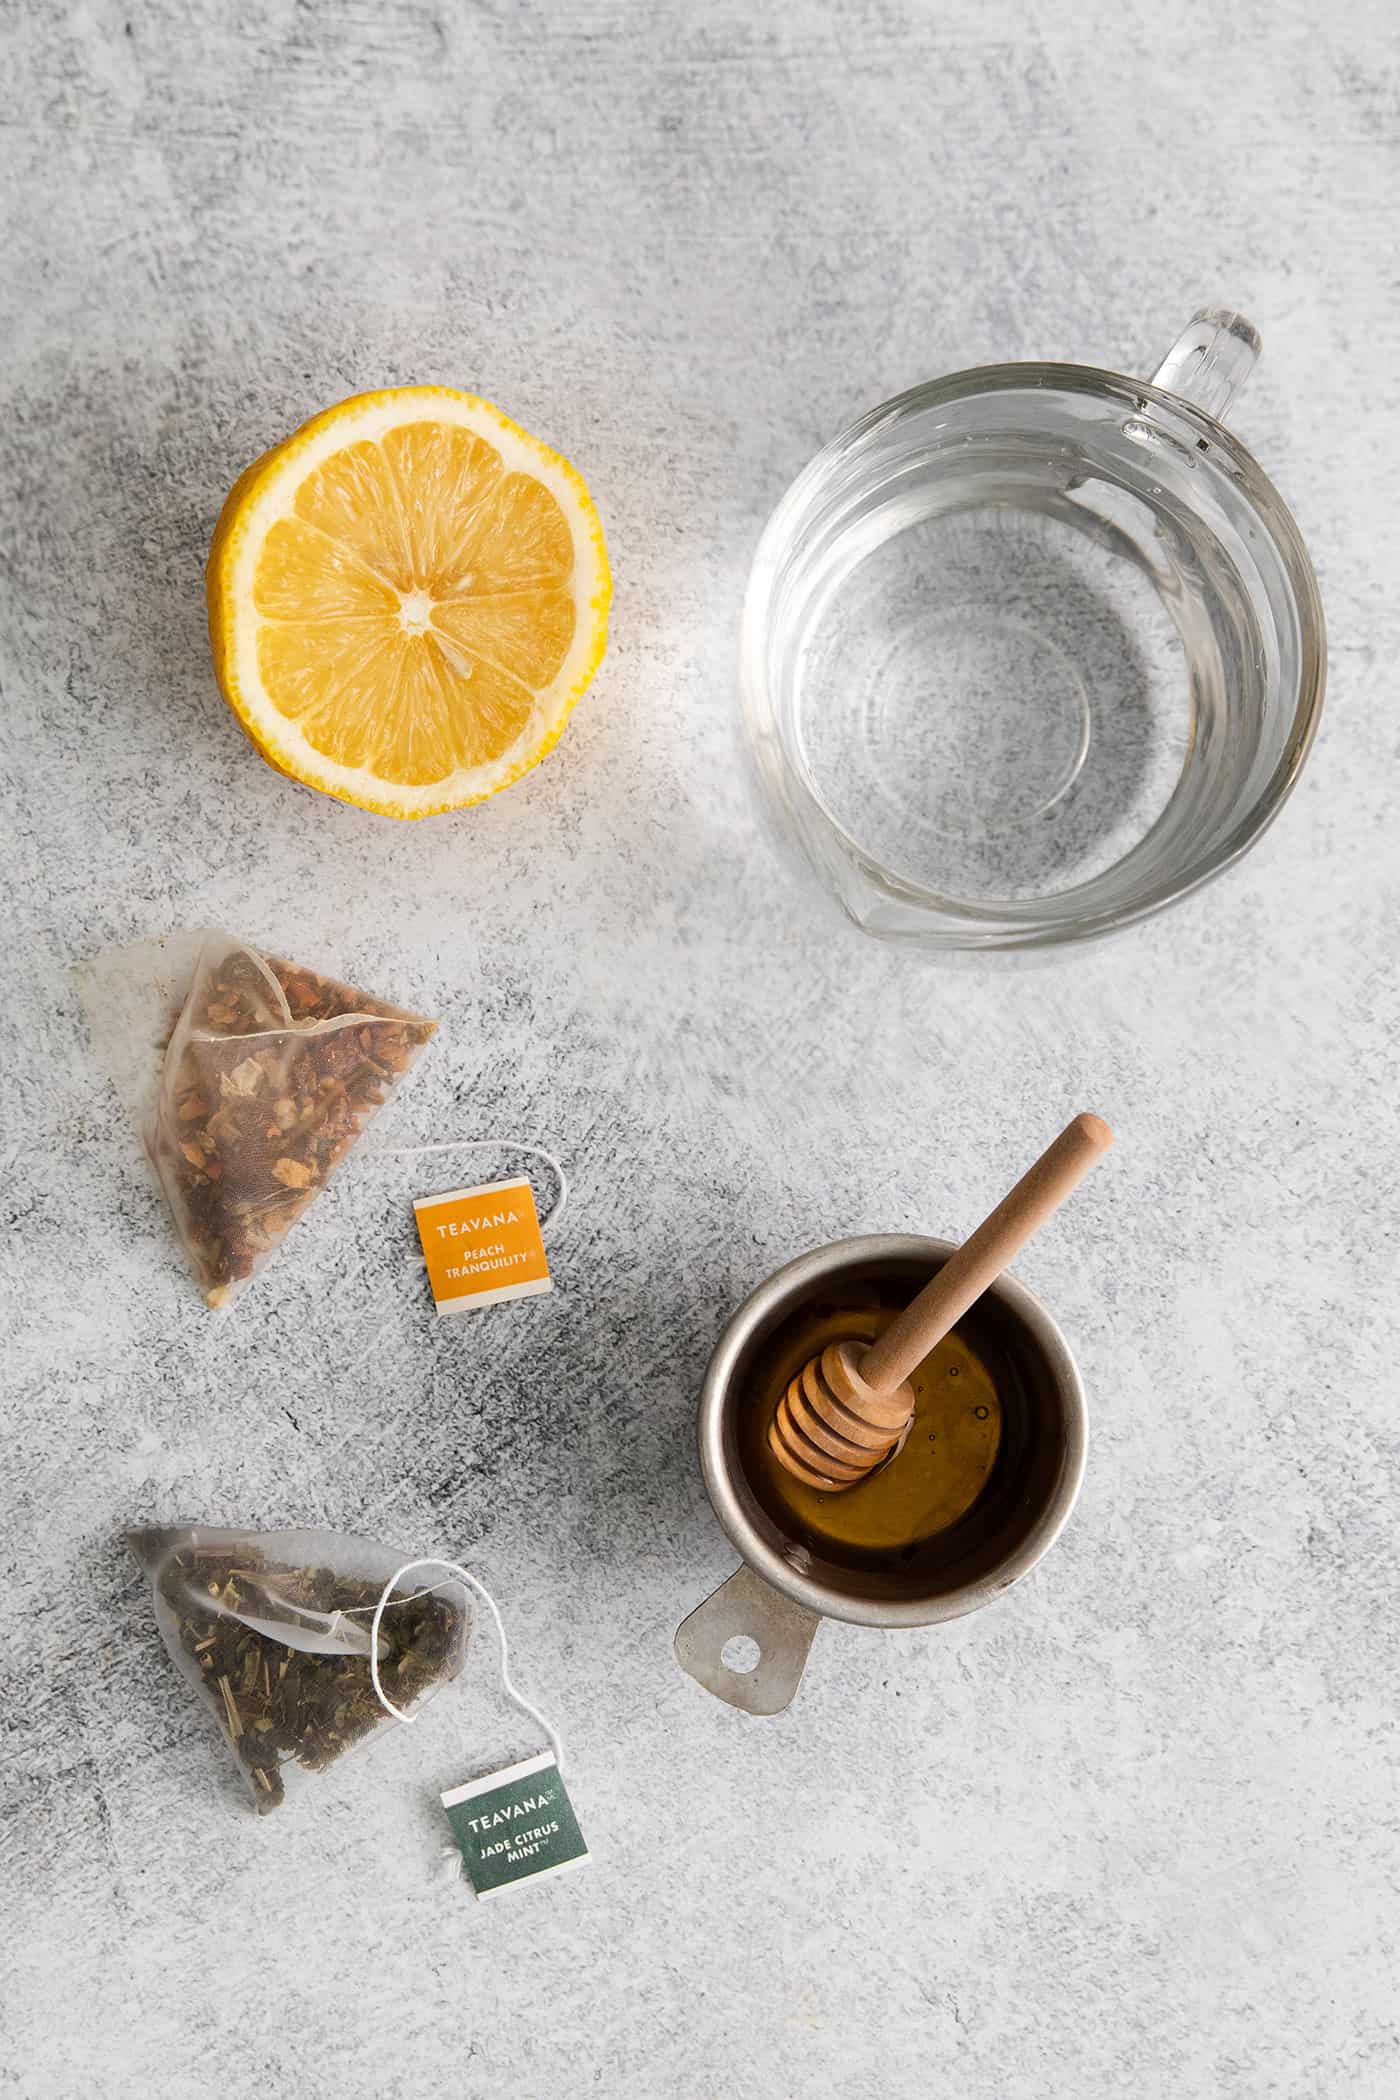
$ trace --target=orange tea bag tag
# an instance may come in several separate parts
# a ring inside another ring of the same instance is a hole
[[[444,1316],[506,1300],[543,1293],[552,1288],[532,1186],[527,1178],[428,1196],[414,1202],[415,1217],[438,1315]]]

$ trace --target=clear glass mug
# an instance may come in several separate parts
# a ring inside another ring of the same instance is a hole
[[[1238,314],[1208,308],[1182,334],[1150,383],[1085,366],[1027,363],[976,368],[918,387],[871,412],[824,449],[788,489],[761,538],[746,596],[741,655],[742,708],[760,778],[786,837],[853,921],[871,933],[939,950],[1033,950],[1102,934],[1158,911],[1227,867],[1260,835],[1296,781],[1316,729],[1325,683],[1324,619],[1314,573],[1293,519],[1260,468],[1219,420],[1258,357],[1258,335]]]

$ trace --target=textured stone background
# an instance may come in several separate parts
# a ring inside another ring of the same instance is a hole
[[[4,82],[3,744],[11,958],[3,1007],[4,1459],[0,1469],[0,2089],[31,2099],[327,2095],[724,2100],[1367,2095],[1397,2091],[1395,949],[1400,877],[1395,828],[1397,35],[1388,5],[858,2],[335,0],[323,5],[14,0]],[[873,400],[937,371],[994,357],[1065,356],[1142,370],[1205,297],[1251,313],[1267,351],[1236,422],[1292,503],[1317,558],[1333,635],[1329,714],[1299,795],[1243,869],[1145,931],[1051,969],[947,975],[831,930],[763,843],[735,769],[733,653],[742,577],[766,509],[816,445]],[[727,1308],[781,1257],[848,1230],[964,1230],[1069,1110],[1092,1103],[1117,1123],[1121,1147],[1067,1223],[1022,1260],[1080,1351],[1095,1417],[1086,1494],[1062,1547],[1004,1606],[934,1634],[825,1629],[795,1709],[758,1725],[709,1700],[672,1666],[673,1626],[731,1566],[691,1457],[696,1382]],[[567,449],[594,484],[618,573],[613,650],[563,746],[533,778],[479,812],[402,829],[312,796],[261,767],[220,705],[208,669],[199,573],[213,517],[235,471],[309,412],[353,389],[422,378],[478,388]],[[227,1323],[203,1313],[83,1038],[69,968],[110,942],[212,919],[444,1016],[444,1032],[393,1124],[411,1137],[535,1133],[565,1156],[576,1188],[549,1299],[434,1327],[410,1273],[379,1256],[408,1192],[385,1163],[346,1181]],[[472,1558],[504,1599],[523,1681],[566,1727],[594,1870],[488,1908],[435,1879],[434,1791],[482,1756],[530,1747],[495,1695],[483,1636],[464,1692],[267,1824],[253,1820],[161,1651],[122,1526],[176,1516],[336,1525]],[[832,1027],[843,998],[881,1025]]]

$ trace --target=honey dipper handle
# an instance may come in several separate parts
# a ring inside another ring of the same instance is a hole
[[[859,1367],[862,1379],[876,1394],[890,1391],[904,1380],[1002,1272],[1113,1143],[1112,1131],[1100,1117],[1085,1113],[1074,1119],[863,1357]]]

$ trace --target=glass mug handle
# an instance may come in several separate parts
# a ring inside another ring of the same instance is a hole
[[[1153,377],[1153,385],[1177,396],[1216,421],[1223,421],[1228,406],[1246,382],[1259,356],[1262,342],[1256,329],[1243,315],[1227,309],[1213,307],[1201,309],[1172,345]]]

